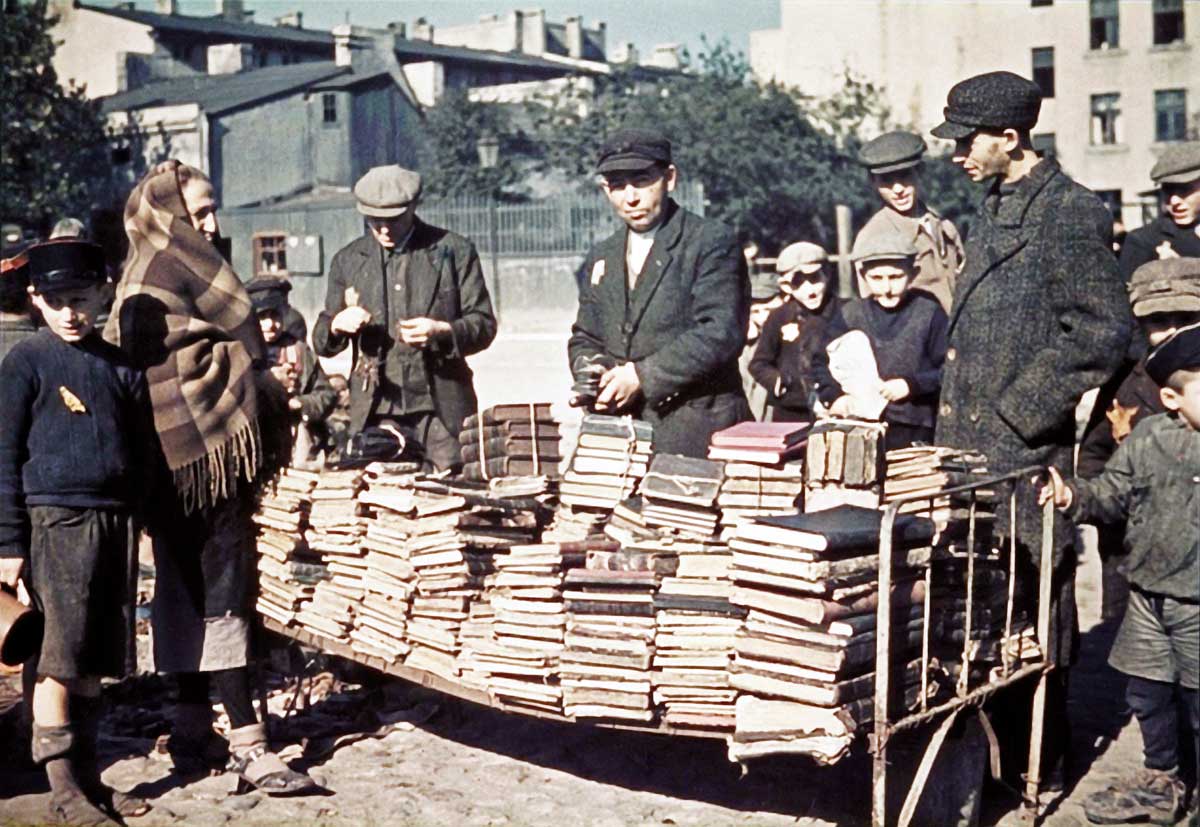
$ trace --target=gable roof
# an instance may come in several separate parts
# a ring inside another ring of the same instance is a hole
[[[133,110],[156,106],[195,103],[207,114],[219,114],[260,101],[309,88],[344,88],[388,75],[384,67],[372,65],[365,71],[353,72],[350,67],[338,66],[332,61],[319,61],[272,67],[220,75],[201,75],[155,82],[102,99],[101,108],[104,113]]]
[[[220,17],[202,17],[166,14],[122,7],[110,7],[79,3],[79,8],[101,13],[149,26],[160,31],[196,36],[207,36],[224,39],[228,42],[241,41],[273,42],[281,44],[328,48],[331,55],[334,42],[333,35],[329,32],[292,27],[231,20]]]

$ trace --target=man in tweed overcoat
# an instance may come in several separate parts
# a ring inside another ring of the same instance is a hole
[[[1041,98],[1037,85],[1009,72],[994,72],[967,79],[950,90],[944,123],[933,129],[934,136],[956,141],[953,159],[975,182],[986,182],[986,193],[966,244],[964,270],[959,277],[950,315],[947,350],[936,434],[936,444],[984,451],[990,471],[1000,473],[1035,464],[1073,468],[1075,408],[1085,391],[1100,386],[1116,371],[1127,348],[1132,326],[1126,295],[1111,248],[1112,215],[1096,195],[1068,177],[1052,159],[1040,158],[1031,148],[1030,131],[1037,121]],[[1075,556],[1071,527],[1061,520],[1054,535],[1054,592],[1050,654],[1063,668],[1069,664],[1077,631],[1074,595]],[[1042,767],[1052,781],[1067,734],[1054,728],[1065,723],[1066,669],[1053,673],[1047,707],[1048,764]],[[1039,557],[1041,520],[1033,486],[1020,488],[1017,535],[1032,567]],[[1003,513],[996,525],[1008,527],[1008,514]]]

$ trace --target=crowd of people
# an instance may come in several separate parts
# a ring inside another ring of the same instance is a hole
[[[1031,147],[1042,98],[1036,84],[1008,72],[991,72],[954,85],[935,137],[954,142],[953,160],[981,189],[983,201],[966,237],[924,200],[919,177],[927,142],[914,132],[887,132],[864,145],[858,159],[882,203],[852,244],[855,297],[842,300],[828,252],[809,239],[783,245],[772,274],[752,273],[733,229],[683,209],[670,197],[679,176],[666,135],[635,126],[608,135],[595,166],[599,184],[622,226],[586,255],[567,355],[578,384],[596,389],[571,401],[594,412],[633,416],[653,425],[655,451],[703,457],[714,432],[751,418],[803,423],[829,416],[883,420],[888,449],[931,443],[983,452],[997,474],[1036,466],[1052,469],[1049,483],[1023,487],[1011,523],[1030,571],[1040,561],[1042,501],[1052,500],[1068,517],[1055,523],[1047,730],[1044,764],[1052,788],[1069,775],[1067,688],[1078,635],[1074,591],[1077,550],[1072,521],[1114,525],[1100,549],[1106,562],[1105,615],[1122,622],[1110,663],[1130,677],[1127,697],[1145,740],[1145,767],[1086,803],[1095,822],[1178,819],[1189,797],[1180,768],[1180,718],[1200,733],[1200,233],[1200,143],[1168,147],[1151,173],[1163,200],[1163,217],[1128,235],[1119,260],[1112,252],[1112,215],[1100,199]],[[137,533],[151,537],[156,571],[152,616],[155,669],[174,675],[178,691],[170,748],[180,772],[221,766],[268,794],[297,794],[316,787],[272,752],[250,690],[255,567],[253,512],[262,484],[283,465],[351,455],[362,434],[393,435],[433,472],[453,474],[463,466],[457,434],[478,403],[467,358],[491,345],[498,326],[474,244],[418,218],[421,175],[395,165],[371,168],[353,188],[367,230],[332,258],[325,305],[311,330],[289,303],[287,279],[261,277],[244,284],[221,255],[213,185],[199,169],[169,161],[154,168],[131,193],[124,216],[130,247],[118,280],[109,280],[100,247],[78,237],[51,238],[5,260],[0,297],[0,585],[24,588],[46,617],[41,653],[26,668],[34,758],[50,779],[52,815],[61,823],[99,825],[146,811],[149,803],[103,786],[95,759],[100,680],[129,670]],[[1096,387],[1099,393],[1076,475],[1076,405]],[[995,712],[1015,734],[1028,724],[1028,701],[1007,697]],[[350,376],[326,376],[318,360],[351,350]],[[231,720],[227,739],[212,727],[213,691]]]

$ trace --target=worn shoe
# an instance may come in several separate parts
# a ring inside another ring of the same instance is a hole
[[[1183,813],[1186,797],[1186,787],[1176,770],[1159,770],[1144,768],[1087,798],[1083,806],[1087,818],[1091,823],[1106,824],[1148,823],[1159,825],[1174,825]]]
[[[269,751],[264,726],[260,723],[235,729],[230,732],[230,760],[227,768],[239,778],[237,793],[242,794],[257,789],[271,796],[292,796],[318,792],[322,789],[306,774],[292,770],[276,753]]]
[[[31,751],[34,761],[45,768],[51,791],[49,810],[52,823],[80,827],[108,827],[119,823],[91,802],[81,786],[75,764],[77,748],[74,728],[70,725],[59,727],[45,727],[34,724]]]

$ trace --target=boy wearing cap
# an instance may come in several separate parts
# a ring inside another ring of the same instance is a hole
[[[415,215],[421,191],[421,175],[397,165],[373,167],[353,187],[358,209],[368,223],[368,232],[335,254],[330,269],[325,307],[313,328],[312,341],[317,354],[331,358],[353,343],[354,363],[350,377],[352,434],[369,425],[391,424],[414,430],[428,461],[439,470],[454,469],[462,465],[458,436],[464,419],[478,408],[471,371],[465,358],[486,349],[496,336],[497,323],[475,245],[461,235],[425,223]]]
[[[1200,140],[1169,145],[1158,159],[1151,172],[1151,178],[1157,186],[1163,214],[1148,224],[1128,234],[1121,252],[1120,265],[1123,276],[1128,280],[1139,267],[1149,261],[1180,257],[1200,257]]]
[[[267,347],[266,354],[271,371],[287,392],[289,411],[293,420],[293,463],[311,460],[326,437],[325,421],[337,404],[338,397],[311,348],[301,339],[297,339],[285,325],[293,310],[286,297],[292,286],[287,280],[274,277],[260,277],[248,282],[246,286]]]
[[[816,361],[820,399],[835,414],[849,413],[842,389],[829,371],[827,347],[849,331],[863,331],[870,343],[882,381],[881,394],[887,402],[880,418],[888,424],[885,451],[933,441],[936,408],[946,350],[947,317],[937,301],[925,292],[910,290],[917,248],[914,240],[905,229],[882,223],[863,229],[855,239],[852,255],[857,271],[869,290],[869,298],[851,301],[827,328],[826,339]]]
[[[111,824],[116,814],[133,815],[148,809],[144,803],[103,786],[96,761],[96,737],[100,714],[100,678],[124,676],[130,662],[133,621],[133,580],[136,575],[133,516],[139,492],[149,488],[143,446],[152,441],[146,381],[122,352],[100,338],[95,323],[110,297],[102,251],[97,245],[74,239],[38,244],[28,250],[32,299],[47,327],[15,346],[0,368],[0,408],[6,415],[0,434],[0,581],[12,586],[20,575],[46,618],[33,697],[33,759],[46,770],[51,789],[50,814],[60,824]]]
[[[921,200],[919,175],[926,150],[925,140],[919,135],[904,131],[892,131],[879,136],[865,144],[859,152],[858,162],[868,170],[871,184],[884,205],[862,228],[876,230],[876,225],[883,224],[912,236],[917,247],[911,288],[924,291],[934,296],[947,314],[950,309],[957,277],[963,265],[963,245],[955,225]],[[868,296],[865,286],[860,281],[860,295]]]
[[[756,353],[750,364],[750,369],[759,385],[766,389],[774,421],[811,421],[815,415],[813,404],[817,387],[813,363],[814,357],[824,346],[829,325],[838,317],[841,303],[829,289],[831,275],[826,253],[819,245],[799,241],[780,252],[776,265],[785,301],[767,317]]]
[[[624,227],[592,248],[584,262],[586,277],[579,296],[579,308],[568,344],[568,364],[581,364],[580,359],[610,358],[617,363],[603,374],[594,407],[597,412],[632,415],[652,424],[656,451],[705,458],[712,433],[751,418],[737,363],[745,343],[749,312],[749,287],[744,256],[731,229],[682,209],[669,197],[677,178],[669,139],[653,129],[620,129],[604,142],[597,167],[602,189]]]
[[[751,287],[751,302],[746,344],[739,359],[739,369],[742,376],[743,386],[753,417],[757,420],[766,421],[769,398],[767,390],[756,381],[751,366],[759,347],[765,323],[773,311],[782,305],[785,298],[781,293],[781,286],[771,273],[752,273],[750,277]],[[751,258],[747,257],[748,266],[753,268],[754,264]]]
[[[1147,374],[1158,385],[1165,412],[1140,421],[1097,478],[1068,483],[1051,467],[1051,482],[1041,490],[1040,502],[1051,499],[1075,521],[1126,522],[1126,555],[1121,565],[1131,587],[1127,610],[1109,656],[1109,664],[1129,677],[1125,696],[1136,717],[1143,736],[1144,768],[1089,797],[1083,806],[1090,821],[1104,824],[1148,821],[1155,824],[1173,824],[1182,815],[1187,789],[1179,774],[1179,705],[1184,710],[1200,751],[1200,324],[1182,328],[1152,351],[1145,364]]]

